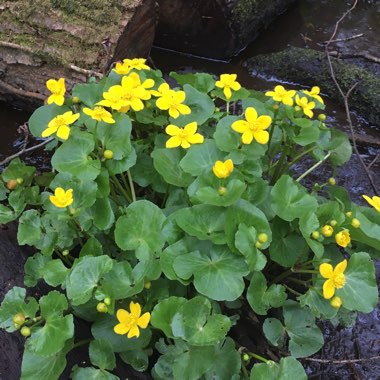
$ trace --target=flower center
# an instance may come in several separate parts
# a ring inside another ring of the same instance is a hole
[[[345,276],[344,274],[339,274],[335,276],[334,275],[333,281],[336,288],[341,288],[345,285],[346,281]]]

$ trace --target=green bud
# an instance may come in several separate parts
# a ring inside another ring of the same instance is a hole
[[[150,289],[151,287],[151,282],[149,281],[145,283],[144,286],[145,289]]]
[[[18,313],[13,316],[13,319],[12,319],[15,324],[21,325],[25,322],[25,318],[26,319],[24,314],[22,313]]]
[[[294,108],[296,112],[300,111],[303,109],[299,106],[297,104]]]
[[[101,302],[97,304],[96,308],[99,313],[107,313],[108,309],[107,305],[105,303]]]
[[[64,251],[63,249],[62,255],[65,256],[69,255],[69,251],[70,250],[66,249]]]
[[[105,297],[103,301],[105,305],[109,306],[110,304],[111,306],[111,301],[110,297]]]
[[[351,225],[355,228],[359,228],[361,224],[359,220],[357,218],[353,218],[351,222]]]
[[[250,356],[248,354],[244,354],[243,356],[243,360],[245,361],[249,361],[250,360]]]
[[[218,194],[221,196],[225,195],[225,194],[227,190],[225,187],[221,186],[220,186],[218,190]]]
[[[334,227],[337,225],[337,221],[335,220],[331,220],[330,223],[331,226]]]
[[[258,236],[258,241],[261,243],[266,243],[268,239],[268,235],[265,233],[260,233]]]
[[[319,231],[313,231],[312,233],[312,237],[313,239],[318,240],[320,236],[320,235]]]
[[[21,185],[24,181],[23,178],[20,177],[16,179],[17,183]]]
[[[76,104],[79,103],[80,103],[80,98],[75,96],[72,98],[72,102]]]
[[[25,326],[23,326],[20,331],[20,332],[22,336],[27,337],[31,335],[31,331],[29,327]]]
[[[318,115],[318,120],[322,122],[324,122],[326,119],[326,115],[325,114],[322,114]]]
[[[349,212],[345,212],[347,213],[345,214],[348,218],[352,218],[352,214],[353,216],[352,211],[347,211]]]
[[[279,104],[273,104],[272,108],[275,110],[278,110],[279,108]]]
[[[261,249],[262,247],[262,242],[261,244],[258,240],[255,244],[256,248]]]
[[[336,181],[334,177],[332,177],[328,179],[328,183],[332,186],[336,185]]]
[[[112,159],[113,157],[113,152],[110,150],[105,150],[103,154],[104,158],[107,159]]]

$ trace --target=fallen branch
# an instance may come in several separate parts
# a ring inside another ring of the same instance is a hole
[[[23,97],[28,97],[40,100],[41,101],[45,101],[46,97],[45,96],[41,94],[23,90],[15,87],[1,80],[0,81],[0,87],[4,88],[8,92]]]
[[[100,79],[103,77],[103,74],[95,71],[89,70],[82,68],[79,67],[72,64],[68,64],[70,65],[68,67],[72,70],[79,73],[84,74],[90,77],[93,76],[94,76]]]
[[[365,171],[371,185],[375,193],[375,195],[379,195],[379,192],[374,182],[370,172],[368,168],[362,158],[358,150],[355,137],[354,127],[352,122],[350,110],[349,105],[349,98],[353,90],[355,89],[359,82],[357,82],[348,90],[346,94],[343,91],[336,78],[334,69],[332,64],[331,57],[329,50],[330,45],[334,39],[340,24],[348,14],[352,12],[355,8],[359,0],[355,0],[353,4],[350,9],[346,11],[336,23],[333,33],[330,38],[327,42],[325,47],[325,51],[332,79],[343,99],[347,118],[351,134],[353,149]]]
[[[54,140],[54,138],[50,138],[46,140],[45,140],[39,144],[36,145],[28,148],[26,148],[26,144],[24,144],[24,147],[18,152],[6,158],[2,161],[0,162],[0,166],[2,166],[10,161],[15,158],[25,153],[27,153],[42,147],[43,146]]]
[[[332,39],[331,41],[331,39],[327,41],[320,42],[319,45],[332,44],[330,43],[343,42],[348,41],[359,38],[365,35],[363,34],[365,33],[361,33],[361,34],[354,35],[346,38]]]
[[[327,359],[307,358],[303,358],[303,360],[314,362],[322,363],[335,364],[346,364],[357,363],[373,361],[380,360],[380,356],[373,356],[375,357],[356,359],[334,360]]]
[[[363,58],[369,61],[380,64],[380,58],[379,58],[367,53],[343,53],[345,54],[336,51],[332,51],[328,53],[331,56],[343,59],[356,58]]]

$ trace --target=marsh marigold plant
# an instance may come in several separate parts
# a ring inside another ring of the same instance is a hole
[[[151,69],[144,58],[126,58],[100,80],[93,78],[66,91],[63,78],[47,80],[49,94],[46,104],[34,111],[28,122],[30,133],[37,138],[50,138],[46,148],[52,160],[42,171],[15,158],[0,174],[0,225],[18,220],[18,244],[30,246],[24,269],[24,285],[11,288],[0,303],[0,327],[10,333],[21,335],[25,345],[20,375],[23,380],[59,380],[64,370],[73,379],[119,379],[115,374],[122,361],[156,380],[191,379],[279,378],[308,379],[299,359],[316,353],[324,346],[319,320],[347,321],[358,312],[370,313],[377,304],[378,296],[373,258],[380,256],[379,197],[364,196],[370,207],[356,205],[337,181],[327,180],[321,185],[310,186],[309,174],[323,163],[331,178],[336,168],[350,160],[351,146],[347,136],[328,123],[329,118],[312,118],[324,108],[319,87],[289,90],[280,85],[263,94],[243,88],[236,74],[171,73],[170,85],[160,70]],[[240,338],[231,332],[232,327],[259,329],[279,360],[269,361],[265,344],[242,351]],[[89,354],[86,363],[67,364],[66,356],[79,345]],[[247,313],[262,326],[248,326]],[[42,294],[31,291],[39,283],[45,283]],[[85,339],[81,340],[83,325],[88,325]]]

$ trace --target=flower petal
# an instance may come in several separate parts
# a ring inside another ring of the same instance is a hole
[[[333,277],[333,273],[334,273],[332,265],[328,263],[324,263],[319,266],[319,271],[322,277],[329,279]]]
[[[192,122],[188,124],[184,127],[184,131],[189,135],[192,135],[196,133],[197,129],[197,122]]]
[[[182,140],[181,138],[177,136],[172,136],[174,137],[169,138],[166,143],[166,148],[175,148],[180,146],[182,142]]]
[[[328,279],[328,280],[324,282],[323,287],[323,296],[325,299],[329,299],[332,298],[335,292],[335,290],[334,283],[332,279]]]
[[[255,123],[255,127],[261,130],[265,130],[265,129],[269,128],[272,122],[272,118],[271,117],[267,115],[259,116]]]
[[[248,130],[244,132],[241,138],[242,143],[245,144],[249,144],[251,143],[253,139],[253,135],[251,131],[249,130]]]
[[[223,90],[224,96],[225,94],[226,99],[230,99],[232,97],[232,93],[230,87],[226,86],[225,86]]]
[[[190,144],[200,144],[204,142],[204,138],[203,135],[199,134],[200,133],[196,133],[193,135],[188,137],[187,140]]]
[[[140,336],[140,332],[138,327],[137,325],[133,325],[130,329],[128,333],[128,338],[138,337]]]
[[[130,319],[130,313],[124,309],[118,309],[116,313],[116,316],[119,322],[124,323],[129,323]]]
[[[245,120],[239,120],[232,123],[231,128],[235,131],[239,133],[243,133],[247,131],[249,129],[249,125],[247,121]]]
[[[56,134],[57,134],[57,136],[63,140],[67,140],[70,134],[70,128],[66,125],[61,125],[63,126],[59,127]]]
[[[258,115],[256,110],[252,107],[248,107],[245,111],[245,116],[246,120],[250,123],[254,123],[257,119]]]
[[[130,329],[130,327],[125,324],[121,323],[118,324],[114,326],[114,331],[116,334],[123,335],[127,333]]]
[[[141,307],[139,303],[134,303],[132,300],[130,303],[130,311],[134,318],[137,319],[140,317],[141,313]]]
[[[146,312],[139,318],[137,324],[142,328],[146,328],[150,320],[151,316],[149,312]]]
[[[264,131],[260,130],[262,131],[253,132],[253,136],[258,143],[262,144],[266,144],[269,140],[269,133],[266,131]]]
[[[334,269],[334,275],[338,275],[343,273],[346,270],[347,266],[347,261],[346,259],[339,263],[338,263]]]

